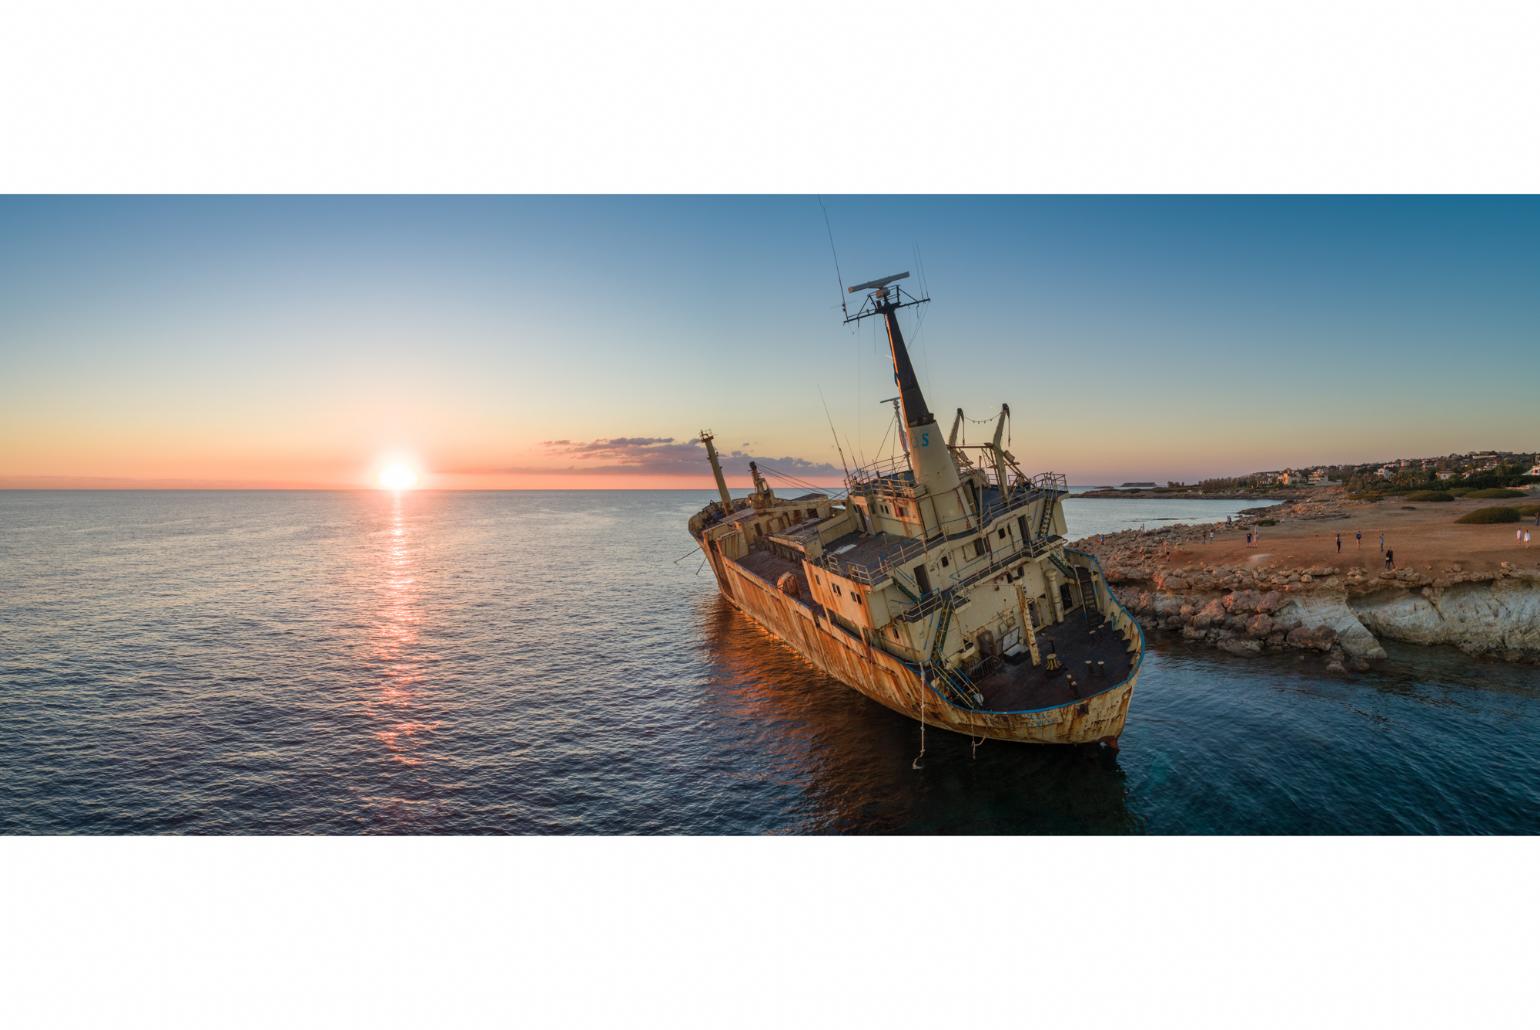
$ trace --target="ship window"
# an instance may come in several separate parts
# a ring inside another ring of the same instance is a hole
[[[982,537],[974,541],[974,553],[976,557],[982,557],[985,552],[985,543]]]
[[[842,593],[840,586],[838,584],[834,584],[832,588],[834,593],[837,595],[841,595]]]
[[[1006,538],[1007,532],[1006,528],[1002,526],[998,531],[998,538],[1002,540]]]
[[[863,603],[863,596],[858,593],[853,593],[852,596],[856,604],[859,605]]]
[[[815,508],[806,509],[806,517],[810,519],[815,519],[817,516],[817,512]]]
[[[940,560],[940,565],[944,568],[949,566],[949,560],[947,556],[942,556]]]

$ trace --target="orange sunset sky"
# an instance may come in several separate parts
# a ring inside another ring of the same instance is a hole
[[[812,197],[48,198],[0,200],[0,487],[360,487],[374,485],[386,461],[408,462],[426,488],[711,487],[697,430],[714,430],[734,484],[743,484],[748,458],[808,482],[840,481],[831,416],[851,464],[895,454],[886,347],[874,322],[842,326],[836,272],[819,203]],[[1531,408],[1537,383],[1536,201],[1510,198],[833,198],[825,198],[846,281],[909,269],[935,299],[909,320],[915,360],[931,407],[946,424],[959,405],[977,419],[1012,405],[1012,446],[1026,469],[1065,471],[1073,484],[1197,478],[1292,465],[1536,446]]]

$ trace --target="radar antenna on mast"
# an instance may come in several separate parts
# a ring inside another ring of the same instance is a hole
[[[902,308],[928,302],[930,297],[916,297],[893,284],[909,278],[910,273],[906,271],[849,287],[847,292],[853,294],[864,291],[872,291],[854,315],[847,315],[844,321],[848,323]]]

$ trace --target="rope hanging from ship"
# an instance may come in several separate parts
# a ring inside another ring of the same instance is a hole
[[[917,756],[912,761],[911,768],[915,770],[922,770],[926,750],[925,733],[926,729],[925,716],[925,698],[923,692],[920,696],[920,750]],[[922,681],[926,674],[926,663],[922,661],[921,666]]]

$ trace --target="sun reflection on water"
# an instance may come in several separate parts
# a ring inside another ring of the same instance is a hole
[[[384,547],[379,556],[378,595],[380,599],[371,648],[371,663],[378,671],[378,679],[366,703],[372,713],[383,725],[373,733],[393,762],[415,767],[431,757],[426,750],[427,739],[440,724],[438,720],[423,720],[410,717],[423,701],[425,657],[419,647],[423,616],[418,589],[416,557],[405,506],[410,502],[407,495],[399,492],[391,497],[392,508]]]

